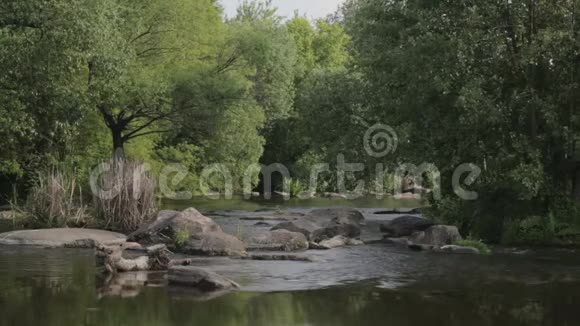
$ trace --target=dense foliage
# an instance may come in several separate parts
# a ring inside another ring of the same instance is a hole
[[[91,169],[111,157],[149,162],[157,175],[169,164],[178,163],[190,172],[174,190],[197,191],[203,167],[218,163],[228,168],[239,191],[248,165],[282,163],[290,170],[293,180],[275,179],[278,189],[286,182],[294,196],[307,189],[314,164],[329,163],[332,172],[340,155],[347,162],[362,162],[366,169],[346,176],[347,189],[354,190],[358,179],[366,180],[366,192],[379,183],[393,187],[392,172],[403,163],[432,164],[441,173],[441,198],[431,198],[431,213],[435,218],[458,225],[463,233],[492,241],[548,242],[557,237],[574,238],[580,225],[580,214],[575,203],[580,200],[580,168],[576,146],[579,134],[579,9],[572,0],[546,1],[348,0],[338,14],[313,22],[299,15],[283,20],[268,1],[244,1],[233,18],[224,19],[219,3],[213,0],[142,1],[112,0],[94,1],[86,0],[4,0],[0,5],[0,136],[4,141],[0,157],[0,191],[7,199],[15,189],[25,196],[42,172],[57,165],[86,187]],[[380,159],[367,154],[362,142],[366,131],[378,122],[393,127],[398,135],[398,151]],[[454,171],[463,163],[475,164],[483,172],[468,189],[478,192],[477,200],[462,200],[451,185]],[[338,175],[327,171],[319,176],[317,191],[337,191]],[[223,177],[211,177],[209,188],[224,191]],[[377,178],[375,167],[379,162],[387,172]],[[250,177],[254,184],[258,183],[257,173]]]
[[[114,154],[119,159],[142,160],[152,164],[154,172],[158,172],[168,163],[182,163],[192,174],[186,187],[196,190],[196,176],[204,165],[217,162],[241,167],[258,161],[263,151],[263,129],[269,122],[287,116],[292,107],[294,71],[294,47],[285,28],[268,4],[245,3],[235,19],[224,22],[219,5],[212,0],[150,1],[136,3],[122,0],[90,1],[77,0],[25,1],[8,1],[0,3],[0,114],[2,121],[0,133],[6,141],[1,154],[0,167],[4,197],[11,196],[14,186],[24,193],[35,183],[38,173],[58,165],[59,169],[70,170],[87,184],[90,170]]]
[[[443,175],[443,200],[432,203],[437,216],[489,240],[500,240],[508,224],[520,225],[521,221],[535,215],[547,220],[550,210],[559,224],[580,224],[580,219],[572,205],[563,204],[570,198],[578,200],[579,186],[575,144],[578,136],[578,47],[578,9],[574,1],[421,1],[402,1],[361,0],[348,2],[345,11],[347,29],[352,38],[355,60],[367,83],[366,119],[386,122],[404,131],[396,160],[435,163]],[[480,193],[477,201],[465,201],[457,198],[451,188],[451,176],[454,169],[462,163],[474,163],[484,171],[472,188]],[[551,223],[540,222],[536,227],[541,228]],[[557,210],[564,205],[570,209]]]

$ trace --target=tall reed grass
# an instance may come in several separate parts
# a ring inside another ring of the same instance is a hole
[[[126,161],[115,161],[112,165],[110,170],[102,174],[100,179],[97,182],[98,187],[105,192],[93,193],[93,200],[96,216],[103,224],[103,228],[121,232],[132,232],[136,230],[156,213],[157,209],[156,205],[155,186],[153,179],[147,172],[142,164]]]
[[[81,186],[77,183],[76,178],[69,176],[56,169],[52,169],[45,173],[40,175],[36,183],[31,189],[29,194],[23,206],[16,206],[15,209],[24,215],[27,219],[27,223],[34,227],[41,228],[68,227],[76,227],[86,225],[88,217],[87,208],[83,203],[82,197],[83,197]]]

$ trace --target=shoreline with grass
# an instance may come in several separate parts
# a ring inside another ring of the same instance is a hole
[[[231,200],[219,200],[197,197],[189,201],[168,201],[164,203],[156,195],[156,188],[151,175],[144,170],[142,165],[130,162],[113,163],[112,169],[101,176],[98,185],[103,189],[115,189],[116,193],[112,196],[105,193],[91,194],[78,183],[74,177],[69,177],[55,169],[51,170],[45,175],[39,176],[37,183],[32,187],[25,201],[11,203],[11,211],[3,212],[0,221],[0,230],[67,228],[80,228],[104,230],[129,234],[153,219],[161,208],[169,208],[184,209],[193,205],[199,208],[196,202],[207,210],[224,210],[240,208],[248,211],[273,209],[282,211],[281,207],[300,206],[308,208],[336,206],[342,206],[358,208],[379,206],[385,210],[395,211],[399,207],[423,207],[423,217],[438,223],[457,226],[460,233],[467,239],[453,244],[477,248],[483,253],[490,253],[488,246],[544,247],[549,248],[571,248],[580,247],[580,233],[568,225],[556,222],[552,216],[547,219],[538,216],[505,222],[501,227],[501,237],[497,239],[481,239],[471,232],[473,227],[454,220],[444,213],[440,205],[426,206],[428,202],[416,200],[397,200],[387,195],[384,200],[373,199],[372,195],[356,200],[348,200],[343,197],[320,194],[320,198],[281,200],[265,200],[257,198],[246,200],[240,195]],[[394,207],[386,207],[382,205],[391,205]]]
[[[580,248],[580,242],[551,239],[545,242],[537,241],[525,241],[521,240],[516,242],[492,243],[477,239],[469,236],[463,240],[453,243],[453,245],[477,248],[482,254],[487,255],[493,252],[515,252],[523,250],[548,249],[573,249]],[[23,214],[15,213],[15,211],[5,210],[9,208],[4,206],[4,211],[0,211],[0,233],[16,230],[25,230],[36,229]],[[281,213],[288,213],[287,209],[282,209],[278,202],[266,201],[268,205],[264,205],[264,201],[247,200],[246,202],[249,206],[246,212],[250,213],[270,211]],[[215,213],[220,211],[210,210],[220,206],[220,202],[211,201],[214,205],[208,206],[204,197],[199,197],[197,200],[205,206],[207,211]],[[93,225],[84,224],[79,227],[92,229],[113,231],[112,230]],[[326,203],[332,205],[338,202],[335,200],[328,200],[326,199],[318,204],[323,207]],[[161,207],[168,208],[176,205],[170,201],[169,204],[162,204]],[[389,208],[383,208],[388,211],[396,211],[398,208],[393,209]],[[74,228],[74,225],[62,225],[66,228]],[[239,208],[239,201],[234,206]],[[229,206],[226,211],[235,207]],[[292,203],[296,206],[300,206],[298,203]],[[192,202],[197,202],[195,197]],[[180,206],[188,206],[182,203]],[[49,228],[43,227],[39,229],[47,229]],[[525,232],[525,228],[519,232]],[[242,212],[246,210],[242,209],[243,210],[236,210]],[[337,203],[343,204],[341,201]],[[90,211],[85,209],[84,211]]]

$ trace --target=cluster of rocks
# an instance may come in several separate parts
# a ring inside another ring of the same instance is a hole
[[[338,208],[334,209],[317,209],[295,220],[281,222],[270,229],[252,236],[244,242],[233,235],[225,233],[219,225],[193,208],[181,212],[175,211],[161,211],[154,220],[128,236],[128,241],[150,244],[165,244],[177,252],[190,255],[219,256],[246,256],[248,251],[300,251],[310,249],[329,249],[341,246],[362,244],[361,240],[356,240],[360,235],[364,219],[363,215],[355,209]],[[176,243],[176,239],[181,237],[180,243]]]
[[[306,250],[310,247],[308,241],[305,235],[299,232],[294,232],[284,229],[276,229],[269,231],[263,232],[253,236],[247,240],[247,249],[251,251],[286,251],[284,252]]]
[[[164,244],[144,248],[146,255],[142,255],[132,258],[127,258],[124,254],[125,250],[130,248],[123,244],[117,245],[104,245],[99,243],[95,243],[97,268],[102,272],[113,275],[123,272],[142,271],[152,271],[167,270],[169,267],[181,265],[191,265],[192,259],[171,259],[170,256],[171,253]]]
[[[138,230],[128,236],[129,241],[133,241],[148,244],[166,244],[172,249],[181,253],[191,255],[218,256],[237,256],[246,255],[246,246],[241,240],[232,235],[225,233],[219,225],[193,208],[189,208],[181,212],[175,211],[161,211],[153,221],[143,226]]]
[[[384,242],[407,247],[413,250],[417,250],[421,251],[425,250],[458,253],[480,254],[477,248],[454,245],[456,243],[463,240],[456,226],[441,225],[418,216],[408,215],[404,215],[380,226],[380,230],[384,235]]]
[[[311,261],[310,257],[284,254],[248,254],[248,251],[270,251],[291,252],[312,249],[330,249],[350,245],[359,245],[364,243],[356,239],[361,234],[361,227],[364,223],[364,217],[359,211],[352,209],[317,209],[297,219],[280,223],[269,230],[254,235],[245,241],[224,232],[219,225],[193,208],[181,211],[161,211],[154,220],[128,236],[128,240],[144,244],[164,244],[176,252],[198,256],[227,256],[258,260],[274,260]],[[170,284],[190,286],[202,291],[222,291],[236,288],[237,284],[214,273],[196,267],[186,266],[173,266],[184,264],[168,263],[168,280]]]
[[[298,236],[303,240],[302,244],[305,248],[314,249],[329,249],[349,245],[356,245],[365,244],[361,241],[357,240],[361,233],[361,228],[364,224],[365,218],[358,210],[346,208],[335,208],[331,209],[317,209],[312,211],[299,219],[280,223],[272,228],[272,232],[286,231],[295,234],[301,234],[303,237]]]
[[[329,249],[345,246],[365,244],[359,239],[365,220],[363,214],[356,209],[342,208],[316,209],[299,217],[282,221],[268,230],[253,235],[244,241],[233,235],[227,233],[213,220],[193,208],[182,211],[162,211],[150,222],[128,236],[99,230],[65,229],[19,231],[0,235],[0,244],[29,244],[83,248],[96,248],[98,259],[105,268],[105,272],[111,274],[128,271],[157,270],[167,270],[167,278],[170,284],[191,287],[201,291],[225,291],[239,287],[236,283],[212,272],[190,266],[191,260],[170,260],[172,252],[195,256],[223,256],[236,257],[241,259],[272,260],[312,261],[310,257],[292,254],[288,252]],[[456,246],[457,241],[462,239],[456,227],[437,224],[418,215],[404,215],[380,226],[380,230],[384,235],[384,242],[400,245],[415,250],[427,250],[460,253],[480,253],[476,248]],[[141,256],[135,254],[125,257],[124,250],[141,250]],[[384,211],[379,214],[394,214],[400,211]],[[264,254],[263,251],[282,252],[278,254]],[[408,212],[412,214],[420,214],[419,210]],[[248,253],[257,251],[263,253]]]

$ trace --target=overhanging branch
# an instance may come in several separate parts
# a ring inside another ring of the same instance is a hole
[[[143,136],[152,134],[165,133],[173,131],[173,129],[169,129],[165,130],[154,130],[136,134],[129,136],[125,136],[124,139],[126,141]]]

